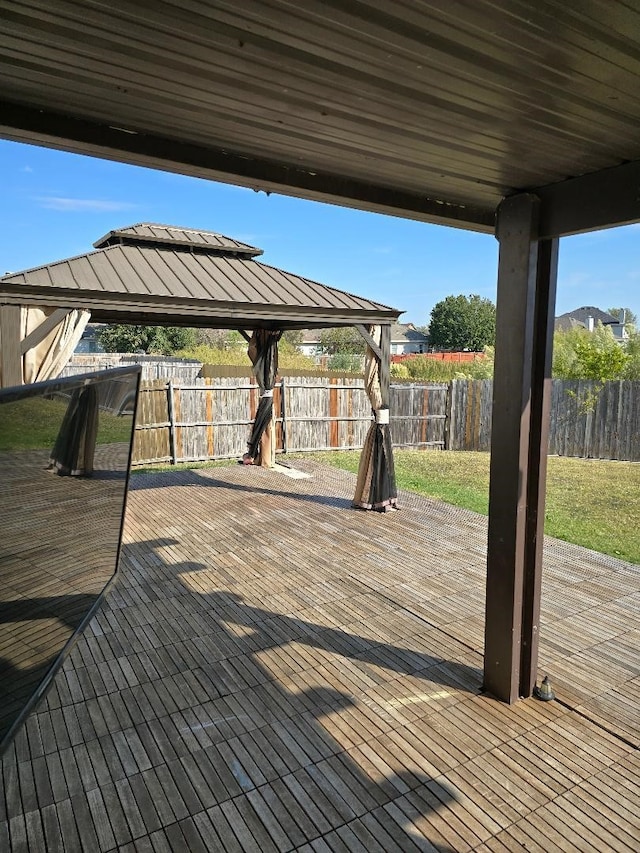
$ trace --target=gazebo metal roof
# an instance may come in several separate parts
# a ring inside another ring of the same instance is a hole
[[[301,328],[393,322],[401,313],[392,308],[258,262],[251,257],[261,250],[211,232],[187,230],[166,226],[141,224],[112,231],[96,243],[104,247],[92,252],[0,278],[0,301],[7,302],[89,309],[95,322],[127,322],[251,329],[256,327]]]

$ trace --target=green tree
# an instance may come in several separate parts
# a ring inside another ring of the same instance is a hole
[[[328,370],[341,371],[360,374],[363,370],[363,356],[355,353],[343,352],[335,352],[328,360],[327,366]]]
[[[284,332],[281,340],[285,340],[293,346],[298,347],[302,343],[303,339],[303,331],[298,329],[289,329]]]
[[[329,355],[344,354],[359,355],[364,354],[366,345],[364,340],[358,331],[353,327],[337,327],[323,330],[320,335],[319,346],[322,352]]]
[[[625,311],[625,329],[630,334],[637,329],[637,316],[631,309],[619,307],[607,308],[607,313],[608,313],[617,319],[619,316],[621,311]]]
[[[107,352],[118,352],[127,353],[144,352],[145,354],[170,355],[194,345],[196,337],[194,330],[189,328],[152,326],[142,326],[115,324],[106,326],[99,334],[99,341]]]
[[[467,350],[479,352],[486,346],[494,346],[495,340],[496,307],[490,300],[473,294],[468,297],[463,295],[447,297],[436,304],[432,310],[429,326],[430,345],[438,349],[461,351]]]
[[[195,332],[195,347],[202,346],[224,351],[243,346],[246,350],[246,344],[245,340],[239,332],[235,330],[223,329],[197,329]]]
[[[640,331],[631,333],[625,345],[625,352],[627,359],[623,373],[623,379],[640,381]]]
[[[598,322],[592,333],[583,328],[577,327],[564,331],[557,331],[554,336],[553,376],[558,378],[575,379],[589,379],[599,381],[619,379],[623,376],[629,358],[625,348],[616,341],[611,330]]]

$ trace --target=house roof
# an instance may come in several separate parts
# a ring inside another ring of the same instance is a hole
[[[106,246],[90,253],[0,277],[0,293],[3,302],[88,308],[95,322],[126,322],[250,329],[259,326],[286,328],[337,326],[358,323],[390,323],[401,313],[387,306],[261,263],[236,251],[244,245],[233,241],[228,253],[220,244],[208,245],[213,232],[191,232],[198,235],[197,251],[192,251],[181,236],[175,241],[172,233],[185,233],[170,226],[152,226],[169,232],[165,237],[158,229],[150,242],[144,230],[150,226],[133,226],[112,231],[97,243]],[[113,236],[124,241],[109,245]]]
[[[391,329],[391,342],[394,343],[405,341],[412,342],[425,343],[429,341],[428,336],[418,330],[411,323],[407,324],[393,323]]]
[[[354,3],[259,0],[239,4],[223,0],[160,4],[150,16],[150,4],[113,0],[108,4],[70,0],[18,0],[3,5],[0,59],[0,136],[280,192],[490,232],[494,229],[496,207],[506,195],[533,191],[541,201],[540,237],[560,235],[639,219],[640,125],[640,5],[634,0],[573,4],[560,0],[458,0],[448,3],[383,3],[373,0]]]
[[[594,306],[584,306],[558,316],[555,320],[555,329],[567,329],[576,324],[582,325],[586,327],[589,318],[593,318],[594,323],[600,322],[604,325],[619,324],[619,319],[606,312]]]
[[[423,343],[428,343],[428,336],[419,331],[411,324],[391,323],[391,344],[409,341]],[[320,332],[315,329],[304,330],[302,341],[303,344],[317,344],[320,340]]]

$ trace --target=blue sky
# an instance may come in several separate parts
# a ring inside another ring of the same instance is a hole
[[[448,295],[477,293],[495,301],[498,246],[493,236],[426,224],[241,188],[22,144],[0,141],[0,183],[3,203],[0,212],[0,274],[17,271],[90,251],[93,242],[111,229],[145,221],[217,231],[264,249],[263,262],[404,310],[401,321],[427,324],[432,306]],[[584,305],[629,307],[640,317],[640,224],[565,239],[561,241],[556,315]]]

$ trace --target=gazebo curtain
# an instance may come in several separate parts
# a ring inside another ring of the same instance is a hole
[[[20,329],[22,381],[27,384],[56,378],[67,364],[81,337],[90,318],[90,311],[73,309],[65,311],[59,309],[22,306],[20,310]],[[90,476],[93,472],[99,410],[97,393],[93,385],[74,390],[70,399],[50,456],[48,469],[62,476]]]
[[[368,344],[365,359],[365,388],[373,410],[374,419],[367,434],[361,455],[355,495],[352,505],[369,510],[386,511],[397,508],[397,494],[392,445],[389,424],[389,391],[387,382],[380,383],[380,358]],[[381,326],[370,326],[368,331],[379,351],[382,337]]]
[[[94,384],[74,389],[51,453],[48,469],[61,476],[91,476],[93,472],[95,447],[98,427],[99,409],[98,395]]]
[[[260,399],[248,444],[248,450],[243,459],[244,464],[258,464],[264,467],[273,467],[275,454],[275,444],[272,425],[273,405],[273,391],[278,365],[278,343],[282,335],[282,330],[273,331],[265,329],[255,329],[249,342],[248,354],[253,366],[253,371],[260,389]]]
[[[22,361],[23,383],[27,384],[57,377],[68,362],[82,336],[90,317],[90,311],[73,309],[38,343],[23,354]],[[22,306],[21,311],[21,340],[25,340],[30,334],[38,329],[47,318],[53,314],[56,309]]]

